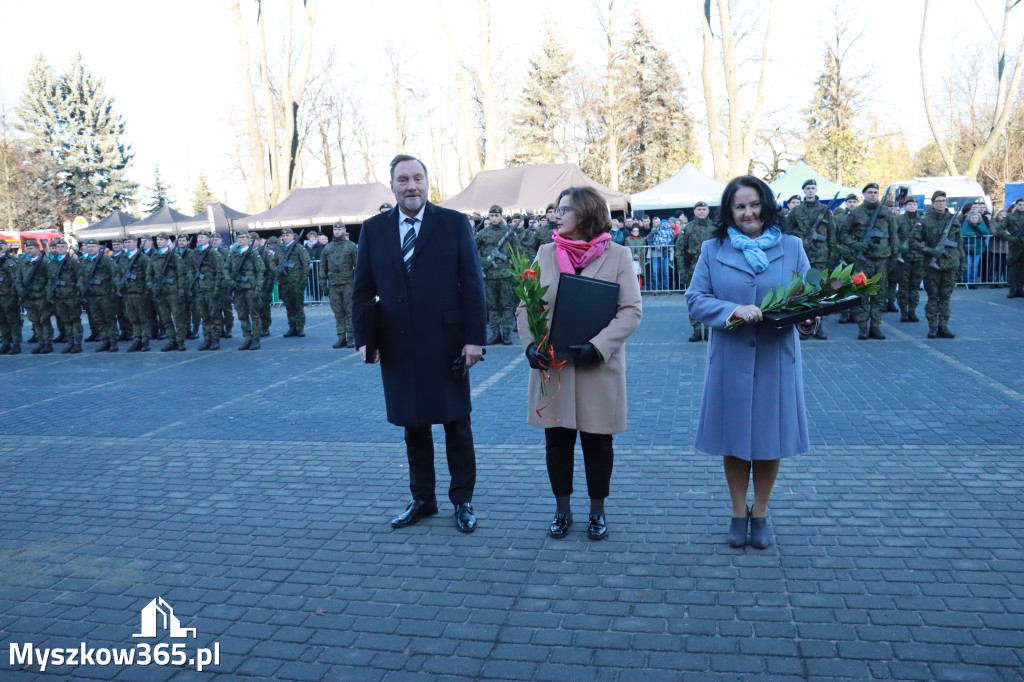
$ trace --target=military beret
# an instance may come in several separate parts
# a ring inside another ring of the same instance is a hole
[[[280,244],[280,239],[276,236],[272,236],[267,239],[267,243],[275,245]]]
[[[932,201],[934,202],[936,198],[942,197],[946,197],[947,195],[945,191],[941,190],[936,190],[933,194],[931,198]]]
[[[913,203],[917,203],[917,199],[916,196],[910,196],[906,197],[903,202],[903,205],[913,202]]]
[[[222,236],[217,232],[213,232],[210,236],[211,240],[222,240]]]
[[[857,200],[858,198],[856,194],[851,193],[847,195],[846,199],[847,201],[852,200]]]
[[[880,188],[879,187],[878,183],[873,182],[866,184],[862,190],[862,194],[870,189],[874,189],[878,190]]]
[[[1024,202],[1024,196],[1017,198],[1014,203],[1020,203]]]
[[[175,234],[175,239],[179,240],[184,239],[188,240],[189,239],[188,235],[182,234]]]
[[[894,201],[890,199],[886,199],[888,200],[883,201],[883,205],[890,208],[894,207],[895,205]]]
[[[170,238],[167,233],[162,232],[155,235],[154,234],[154,239],[165,239],[165,240]]]
[[[50,240],[50,244],[51,246],[64,244],[66,243],[62,238],[58,237],[57,237]]]
[[[695,204],[694,208],[701,207],[708,207],[708,203],[704,201],[699,201]]]
[[[787,199],[787,204],[795,199],[800,200],[799,196],[794,194]]]
[[[294,234],[294,233],[290,228],[286,227],[281,231],[281,235],[290,234]]]
[[[40,247],[38,240],[31,238],[26,238],[24,242],[25,247],[31,246]]]
[[[380,211],[393,209],[392,208],[394,207],[389,203],[385,202],[380,205],[378,210]]]
[[[235,237],[238,238],[248,238],[250,237],[250,233],[246,231],[242,230],[235,233]]]
[[[802,189],[807,187],[807,186],[811,185],[816,187],[816,181],[813,179],[807,179],[809,180],[805,180],[801,187]]]
[[[133,235],[126,235],[123,239],[124,242],[133,241],[137,241],[138,239],[139,238]]]
[[[502,213],[502,207],[499,207],[501,206],[494,204],[496,205],[492,205],[488,211],[488,213]]]
[[[115,237],[111,239],[111,244],[118,243],[122,243],[123,245],[123,238],[119,237]]]
[[[209,231],[205,230],[200,230],[197,234],[197,236],[204,236],[209,237],[211,236]]]
[[[84,239],[83,245],[97,245],[100,243],[94,238],[89,238],[85,240]]]

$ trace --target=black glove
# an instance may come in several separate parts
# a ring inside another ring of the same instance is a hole
[[[551,361],[551,357],[549,353],[543,353],[538,356],[537,344],[532,343],[525,349],[525,354],[532,369],[545,370],[550,369]]]
[[[571,345],[568,349],[571,357],[576,365],[589,365],[598,363],[603,359],[597,348],[592,343],[588,342],[580,345]]]

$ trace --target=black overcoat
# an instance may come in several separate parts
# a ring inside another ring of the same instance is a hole
[[[471,412],[469,376],[452,377],[451,366],[466,344],[484,345],[486,336],[486,309],[482,271],[476,246],[467,218],[460,213],[427,203],[412,257],[411,273],[406,271],[401,255],[398,208],[366,220],[360,232],[352,300],[356,347],[366,345],[365,306],[375,295],[380,297],[381,332],[380,337],[381,369],[388,421],[401,427],[448,423]]]

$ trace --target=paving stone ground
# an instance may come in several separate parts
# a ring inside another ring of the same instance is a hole
[[[351,350],[331,350],[333,321],[325,307],[311,307],[305,339],[269,338],[259,353],[236,353],[237,337],[216,353],[187,353],[92,354],[0,357],[0,680],[61,679],[175,680],[248,678],[294,680],[490,679],[553,680],[1023,680],[1024,657],[1024,302],[1005,299],[1005,289],[955,292],[951,340],[926,340],[926,323],[902,324],[886,315],[887,341],[857,342],[855,326],[826,323],[831,340],[802,343],[813,451],[784,462],[769,514],[777,542],[765,551],[727,547],[729,504],[719,460],[693,451],[706,345],[692,343],[681,296],[646,298],[644,323],[629,344],[629,431],[617,437],[607,542],[590,543],[585,535],[586,487],[580,460],[576,472],[577,525],[561,542],[545,534],[553,508],[539,432],[525,424],[526,363],[517,347],[491,347],[484,363],[473,370],[479,530],[470,536],[455,532],[449,506],[418,526],[393,532],[387,522],[408,500],[402,431],[385,423],[378,369],[360,364]],[[188,654],[218,643],[220,663],[199,673],[194,665],[47,666],[11,661],[10,645],[79,648],[83,642],[93,650],[185,641]],[[196,639],[140,639],[141,609],[161,596]],[[439,499],[449,483],[438,442]]]

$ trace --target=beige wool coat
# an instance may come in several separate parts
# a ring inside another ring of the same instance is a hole
[[[541,428],[562,427],[597,434],[614,434],[624,432],[627,422],[625,341],[640,325],[642,314],[641,295],[637,278],[633,271],[631,253],[628,248],[609,242],[606,250],[582,271],[581,275],[619,284],[618,310],[613,320],[590,341],[600,352],[604,360],[593,365],[576,368],[571,360],[560,370],[561,389],[557,389],[558,377],[553,371],[546,395],[540,397],[541,370],[530,370],[528,401],[528,423]],[[541,271],[540,284],[550,286],[545,298],[549,303],[549,322],[557,304],[557,294],[560,271],[556,261],[556,245],[552,243],[540,247],[536,259]],[[525,307],[521,303],[516,312],[520,337],[524,348],[535,341],[530,336]],[[535,411],[544,406],[540,417]]]

